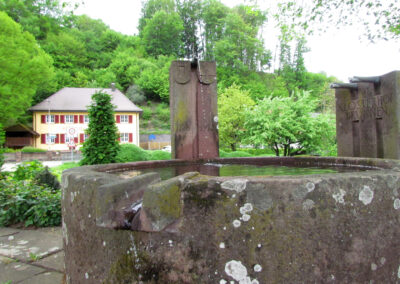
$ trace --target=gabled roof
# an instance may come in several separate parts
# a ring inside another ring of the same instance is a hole
[[[40,136],[40,134],[35,131],[30,127],[26,125],[22,124],[17,124],[7,127],[4,129],[6,133],[9,132],[28,132],[35,136]]]
[[[113,90],[112,89],[92,88],[71,88],[67,87],[60,90],[49,97],[43,101],[30,108],[29,110],[34,111],[48,111],[49,109],[52,111],[87,111],[87,107],[91,104],[91,99],[92,95],[99,91],[105,92],[113,97],[111,103],[116,106],[115,111],[122,112],[142,112],[142,110],[133,103],[121,92],[117,89]]]

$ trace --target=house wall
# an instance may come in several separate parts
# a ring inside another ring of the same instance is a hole
[[[50,112],[50,115],[59,116],[58,122],[50,123],[42,123],[42,115],[48,115],[48,112],[44,111],[38,111],[33,113],[33,129],[40,134],[40,137],[34,139],[34,147],[54,151],[59,151],[70,150],[66,142],[65,144],[65,139],[69,134],[69,129],[75,129],[74,139],[78,149],[83,145],[83,135],[88,126],[88,123],[81,123],[79,116],[82,115],[88,115],[87,112]],[[125,143],[134,144],[139,146],[139,113],[133,112],[116,112],[115,117],[122,115],[132,116],[132,122],[121,123],[117,123],[117,126],[120,133],[131,133],[131,142],[120,142]],[[49,133],[58,135],[57,143],[47,145],[42,136]],[[62,115],[77,115],[78,117],[77,123],[62,123],[61,118]]]

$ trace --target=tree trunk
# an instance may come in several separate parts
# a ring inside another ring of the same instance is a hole
[[[231,144],[230,145],[232,151],[236,151],[236,144],[233,143]]]
[[[273,147],[273,148],[277,157],[278,156],[280,155],[279,150],[279,148],[276,142],[274,146]]]

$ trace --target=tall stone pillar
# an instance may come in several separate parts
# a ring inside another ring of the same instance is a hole
[[[350,84],[334,84],[336,100],[336,116],[338,156],[363,157],[396,159],[400,159],[400,71],[394,71],[383,76],[371,77],[353,77]]]
[[[171,119],[171,132],[172,154],[172,159],[185,159],[189,160],[204,159],[211,159],[219,156],[218,133],[217,99],[216,82],[216,66],[215,62],[205,62],[173,61],[170,68],[170,97]]]

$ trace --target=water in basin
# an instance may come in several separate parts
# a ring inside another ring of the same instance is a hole
[[[127,178],[150,172],[158,172],[163,180],[167,179],[189,172],[195,171],[205,175],[216,176],[270,176],[293,175],[304,175],[317,174],[334,173],[350,171],[356,171],[365,170],[365,169],[338,167],[301,167],[274,165],[262,165],[240,164],[229,164],[208,163],[204,164],[199,164],[179,165],[167,167],[144,169],[137,169],[120,173],[119,175]]]

